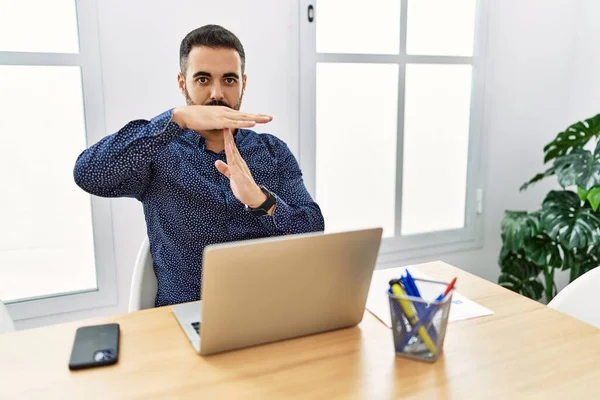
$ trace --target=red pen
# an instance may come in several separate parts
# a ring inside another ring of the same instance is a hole
[[[438,302],[442,301],[448,294],[453,288],[456,282],[457,278],[455,277],[449,284],[446,289],[444,293],[439,295],[436,299],[435,301]]]

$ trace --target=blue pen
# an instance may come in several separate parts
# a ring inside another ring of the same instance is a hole
[[[412,328],[412,334],[406,334],[402,339],[398,346],[398,350],[402,350],[408,343],[421,326],[427,323],[431,322],[434,313],[440,309],[433,307],[428,307],[425,311],[421,316],[418,323]],[[437,335],[434,342],[437,346]]]
[[[412,275],[406,269],[406,277],[401,278],[403,283],[406,288],[407,294],[414,297],[422,298]],[[425,304],[417,302],[414,302],[414,305],[418,314],[421,315],[425,315],[427,308]],[[427,327],[428,333],[434,342],[438,341],[437,340],[437,331],[433,325]]]
[[[406,270],[406,277],[414,292],[416,296],[417,297],[421,297],[420,293],[412,276],[408,270]]]
[[[432,318],[434,313],[440,309],[430,305],[426,309],[419,321],[413,328],[413,332],[415,332],[423,325],[430,322]],[[434,302],[441,302],[448,294],[453,288],[456,282],[457,278],[454,278],[447,287],[444,293],[440,294],[435,300]],[[398,348],[401,350],[406,346],[413,335],[406,335],[400,343],[399,342]]]
[[[422,298],[414,279],[410,274],[408,270],[406,270],[406,276],[401,278],[402,281],[406,289],[407,294],[414,297]],[[422,312],[424,309],[424,305],[420,303],[415,303],[415,307]]]

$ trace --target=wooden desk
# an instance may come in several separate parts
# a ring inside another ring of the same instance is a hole
[[[0,398],[100,398],[104,399],[131,398],[275,399],[288,397],[326,399],[360,398],[365,399],[411,398],[426,399],[485,399],[489,398],[600,399],[600,330],[585,324],[444,263],[439,262],[420,265],[422,271],[435,278],[448,279],[458,275],[459,292],[495,311],[495,315],[453,323],[448,326],[444,355],[433,365],[395,357],[390,330],[367,312],[362,323],[357,327],[202,358],[196,354],[168,307],[130,314],[35,329],[0,336]],[[119,322],[122,330],[120,362],[114,366],[70,373],[67,366],[75,331],[80,325]]]

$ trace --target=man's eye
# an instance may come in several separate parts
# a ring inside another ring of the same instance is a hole
[[[208,82],[208,78],[204,77],[199,77],[197,80],[198,83],[203,84],[209,83]]]
[[[234,78],[226,78],[225,80],[226,84],[231,85],[235,83],[236,82]]]

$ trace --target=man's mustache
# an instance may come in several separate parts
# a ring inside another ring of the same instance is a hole
[[[204,104],[210,106],[223,106],[231,108],[229,104],[224,101],[220,100],[212,100]]]

